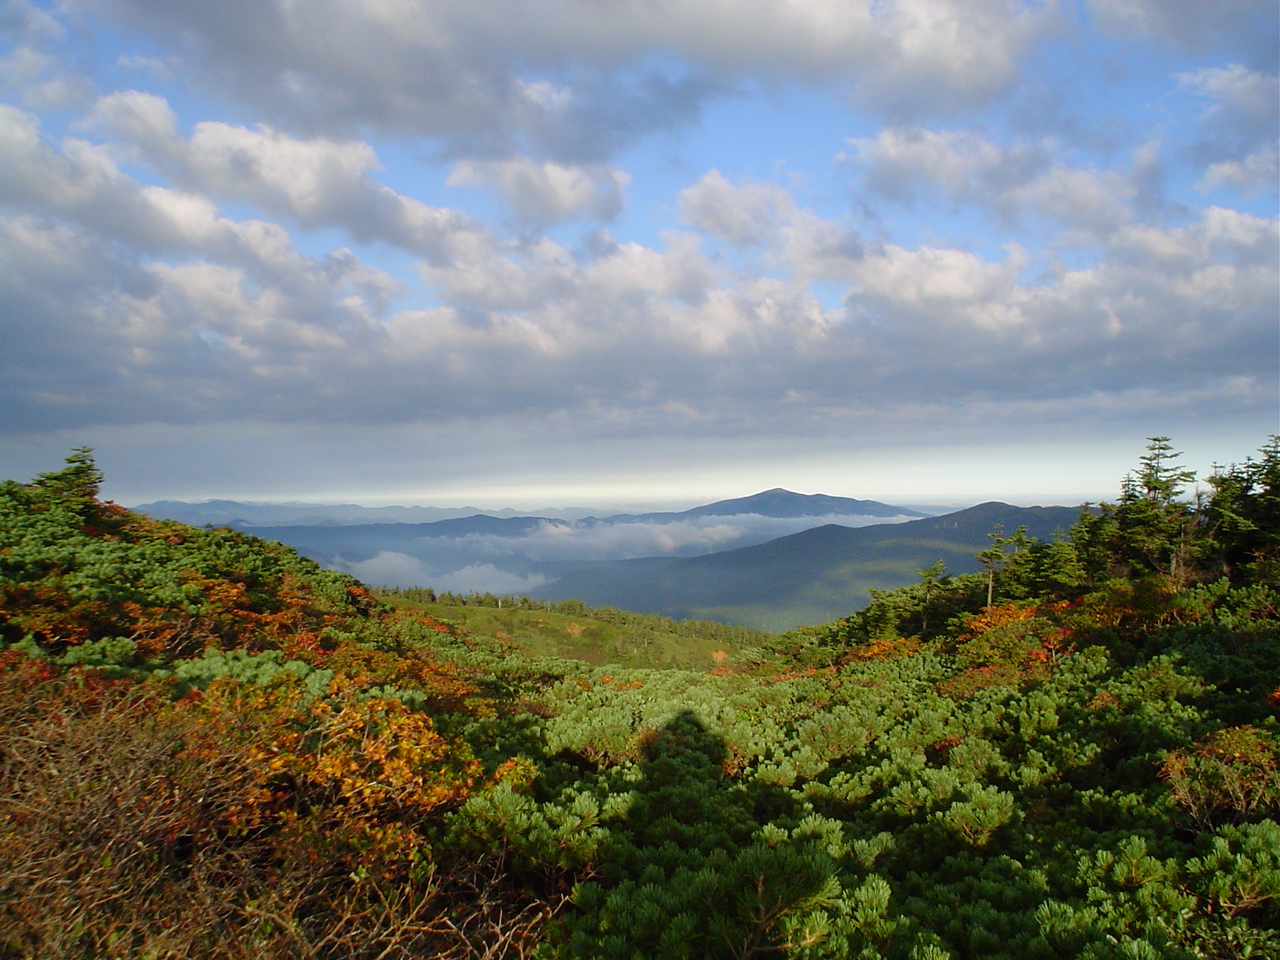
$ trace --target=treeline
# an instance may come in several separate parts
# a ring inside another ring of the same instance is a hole
[[[1180,466],[1168,437],[1154,437],[1135,471],[1125,477],[1117,503],[1087,504],[1067,535],[1047,541],[1027,537],[1021,528],[1008,535],[998,529],[990,534],[991,546],[977,555],[987,571],[951,577],[940,563],[920,571],[921,583],[895,591],[873,591],[868,607],[815,632],[826,645],[844,646],[883,637],[914,636],[927,640],[954,633],[962,619],[996,603],[1078,604],[1084,597],[1106,597],[1113,608],[1130,607],[1132,616],[1166,622],[1196,617],[1229,594],[1268,616],[1277,615],[1269,589],[1280,582],[1280,438],[1274,437],[1245,462],[1217,468],[1206,480],[1209,489],[1188,500],[1183,494],[1196,475]]]
[[[735,647],[759,644],[768,639],[769,633],[751,628],[691,618],[678,620],[664,615],[627,611],[608,605],[592,607],[580,600],[572,599],[556,601],[534,599],[523,595],[495,595],[488,592],[472,592],[461,594],[447,591],[438,593],[432,588],[380,588],[379,593],[388,597],[397,597],[427,603],[438,603],[445,606],[466,606],[525,611],[539,610],[628,627],[638,631],[672,634],[686,638],[716,641]]]

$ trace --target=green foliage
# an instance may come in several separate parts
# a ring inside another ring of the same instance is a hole
[[[1213,491],[1208,507],[1208,524],[1226,570],[1235,582],[1280,582],[1280,436],[1274,436],[1260,449],[1260,460],[1249,458],[1242,464],[1219,469],[1208,479]]]
[[[227,678],[243,683],[266,686],[284,679],[301,681],[301,690],[308,696],[321,697],[326,694],[335,675],[333,670],[315,668],[301,660],[286,660],[282,650],[270,650],[254,653],[243,650],[226,651],[210,649],[202,657],[183,660],[176,664],[170,675],[188,684],[204,687],[216,680]]]
[[[137,660],[161,660],[199,654],[206,646],[239,647],[321,633],[324,628],[351,626],[372,609],[370,598],[354,579],[322,569],[287,548],[225,529],[203,530],[146,518],[91,499],[100,476],[85,452],[64,472],[44,475],[29,487],[11,482],[0,486],[0,643],[27,639],[55,657],[81,645],[119,638],[133,640]]]
[[[758,630],[701,620],[674,620],[663,615],[634,613],[607,606],[592,608],[578,601],[544,602],[521,596],[460,595],[417,589],[379,591],[382,598],[395,606],[424,612],[435,618],[457,624],[470,634],[499,639],[524,655],[579,659],[594,665],[614,664],[634,668],[658,667],[709,668],[743,648],[766,642],[769,635]]]
[[[86,517],[96,506],[96,500],[103,477],[92,456],[92,448],[80,447],[73,450],[66,460],[67,465],[62,471],[41,474],[30,485],[48,500],[65,503]]]
[[[1174,461],[1181,454],[1174,452],[1167,437],[1153,437],[1150,441],[1137,475],[1126,478],[1116,513],[1118,539],[1117,543],[1120,559],[1139,571],[1165,574],[1180,584],[1186,581],[1194,525],[1198,520],[1193,506],[1178,499],[1185,484],[1196,479],[1193,472],[1180,469]]]
[[[834,623],[769,637],[524,598],[391,594],[385,606],[351,579],[322,571],[285,548],[239,534],[149,521],[95,500],[97,477],[87,452],[66,471],[0,491],[0,956],[389,957],[698,958],[1120,960],[1280,956],[1280,755],[1275,722],[1280,700],[1280,597],[1275,586],[1275,441],[1258,461],[1218,471],[1207,503],[1179,500],[1187,476],[1158,437],[1117,504],[1084,511],[1070,534],[1045,542],[994,533],[987,573],[951,576],[937,563],[905,590],[877,593],[868,607]],[[649,653],[628,659],[614,646],[620,637]]]

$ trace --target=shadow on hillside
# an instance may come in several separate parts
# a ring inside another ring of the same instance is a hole
[[[595,879],[581,890],[578,899],[582,912],[571,923],[572,952],[581,957],[599,957],[602,944],[609,944],[608,955],[715,960],[773,954],[785,941],[787,919],[833,888],[838,867],[814,839],[790,836],[786,828],[804,816],[795,800],[780,788],[754,781],[739,782],[724,774],[730,752],[722,739],[711,731],[688,709],[645,738],[639,781],[626,784],[634,798],[626,816],[615,825]],[[776,823],[767,838],[760,836],[763,826]]]
[[[754,780],[739,783],[724,773],[731,756],[723,738],[709,731],[693,711],[683,710],[642,742],[641,781],[633,788],[636,795],[627,821],[632,842],[655,846],[674,843],[687,850],[714,850],[746,843],[762,824],[796,812],[796,802],[782,789]]]

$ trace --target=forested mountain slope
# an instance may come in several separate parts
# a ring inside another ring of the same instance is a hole
[[[1071,527],[1080,510],[1066,507],[1019,507],[993,501],[943,516],[856,528],[829,524],[752,546],[697,557],[554,564],[541,567],[557,579],[541,591],[552,598],[578,597],[594,604],[607,604],[672,616],[710,618],[766,629],[787,629],[797,624],[823,622],[868,602],[872,589],[891,589],[915,582],[918,570],[940,561],[953,573],[974,572],[981,567],[974,554],[990,545],[988,533],[1025,527],[1027,535],[1047,540]]]
[[[1280,693],[1280,441],[1212,478],[1205,502],[1187,503],[1172,449],[1158,437],[1115,503],[1081,518],[1060,542],[1005,531],[982,550],[983,572],[952,576],[935,566],[908,588],[876,593],[868,607],[825,625],[779,635],[703,671],[639,669],[519,655],[508,643],[378,599],[358,583],[252,536],[149,520],[97,500],[98,473],[87,451],[77,451],[64,470],[0,488],[0,958],[490,958],[707,960],[761,958],[928,960],[1183,960],[1280,956],[1280,747],[1276,727]]]

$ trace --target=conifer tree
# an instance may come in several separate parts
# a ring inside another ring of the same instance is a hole
[[[103,473],[96,465],[92,455],[92,447],[76,447],[66,459],[67,466],[59,471],[40,474],[32,482],[31,486],[50,499],[69,507],[86,520],[98,512],[98,496]]]
[[[1260,450],[1260,459],[1246,458],[1245,462],[1224,468],[1215,465],[1215,471],[1208,481],[1212,489],[1207,508],[1209,535],[1213,540],[1228,574],[1234,581],[1250,569],[1258,580],[1280,581],[1280,435],[1272,435]]]
[[[1185,484],[1195,481],[1195,472],[1181,468],[1176,461],[1182,455],[1174,450],[1167,436],[1151,437],[1137,473],[1126,478],[1116,513],[1118,525],[1118,551],[1121,559],[1137,572],[1165,574],[1180,587],[1186,582],[1190,542],[1196,517],[1193,506],[1180,498]]]
[[[921,610],[921,634],[926,633],[928,628],[928,622],[929,604],[933,597],[935,587],[949,579],[943,560],[939,559],[927,568],[922,568],[917,571],[921,578],[921,582],[924,594]]]
[[[997,523],[995,531],[987,535],[992,541],[992,545],[985,550],[979,552],[974,556],[987,568],[987,606],[992,606],[997,571],[1010,560],[1011,555],[1006,551],[1006,547],[1012,546],[1015,557],[1032,545],[1032,539],[1027,536],[1026,527],[1021,524],[1010,537],[1003,536],[1003,527]]]
[[[32,482],[34,486],[55,495],[67,497],[76,500],[87,500],[96,499],[104,475],[96,466],[90,447],[77,447],[65,460],[67,466],[60,471],[41,474]]]

